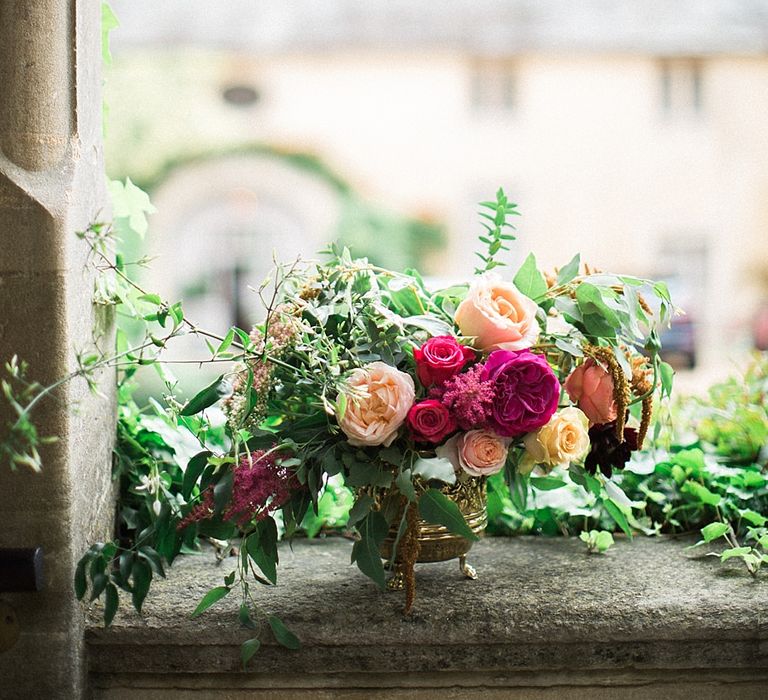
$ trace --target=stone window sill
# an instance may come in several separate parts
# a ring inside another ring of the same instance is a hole
[[[110,629],[101,628],[95,608],[86,634],[91,682],[96,697],[118,699],[141,687],[141,698],[210,697],[288,698],[314,691],[317,697],[487,697],[532,697],[548,697],[580,689],[574,697],[613,697],[620,686],[624,697],[647,697],[651,691],[666,697],[722,697],[726,686],[731,697],[764,697],[768,676],[768,581],[751,579],[744,570],[684,551],[690,541],[638,538],[633,542],[621,541],[605,555],[587,555],[581,541],[561,538],[485,539],[469,555],[479,574],[477,582],[461,578],[456,561],[417,566],[417,601],[411,618],[402,617],[403,593],[379,592],[349,561],[351,544],[343,539],[299,541],[282,548],[278,586],[256,590],[265,611],[277,613],[302,640],[302,649],[290,652],[267,639],[244,673],[239,663],[239,646],[250,634],[237,623],[238,595],[220,602],[196,621],[188,618],[200,598],[232,569],[229,561],[217,566],[209,554],[178,559],[166,580],[157,582],[141,617],[128,610],[128,600]]]

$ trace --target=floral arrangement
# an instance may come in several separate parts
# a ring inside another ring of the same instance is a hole
[[[357,495],[349,517],[359,534],[351,559],[382,588],[386,577],[379,551],[387,535],[395,539],[408,590],[406,611],[413,605],[413,565],[418,554],[415,518],[441,525],[460,536],[474,538],[456,504],[440,489],[441,485],[484,478],[502,471],[513,489],[524,479],[547,489],[554,468],[568,469],[571,479],[596,493],[609,489],[605,504],[623,525],[621,491],[609,479],[644,442],[651,418],[653,394],[659,379],[669,380],[669,368],[660,361],[657,328],[669,316],[670,300],[664,284],[581,269],[578,255],[553,275],[543,275],[530,255],[512,280],[498,273],[498,255],[512,238],[508,218],[518,212],[500,190],[496,201],[485,203],[486,234],[480,240],[487,246],[473,280],[431,293],[417,272],[397,273],[351,257],[349,250],[330,247],[327,261],[277,268],[264,322],[249,333],[230,333],[217,352],[222,353],[238,342],[244,362],[230,375],[224,375],[184,406],[181,415],[198,413],[222,396],[233,446],[225,464],[204,452],[197,466],[196,504],[186,506],[177,528],[230,526],[244,532],[242,548],[273,583],[277,559],[274,515],[279,511],[287,534],[295,532],[330,478],[340,474]],[[378,507],[375,490],[400,494],[400,510]],[[645,297],[654,298],[655,312]]]
[[[413,605],[420,522],[431,523],[470,542],[477,537],[449,492],[452,485],[471,483],[482,491],[486,477],[501,473],[511,492],[562,487],[565,477],[600,498],[606,510],[628,534],[629,501],[611,478],[646,441],[654,396],[671,392],[672,371],[659,357],[659,331],[674,310],[665,284],[623,275],[605,274],[582,266],[579,255],[551,274],[541,272],[531,253],[514,275],[502,274],[500,256],[514,237],[509,219],[519,212],[500,189],[495,201],[482,203],[483,247],[473,280],[431,292],[418,272],[384,270],[332,244],[322,261],[275,266],[274,276],[258,290],[266,311],[264,321],[249,332],[234,327],[223,337],[204,331],[186,319],[179,303],[171,305],[137,286],[117,265],[107,264],[123,287],[113,294],[136,308],[154,307],[140,318],[173,329],[161,338],[154,329],[136,349],[121,350],[116,356],[82,362],[84,376],[115,361],[146,365],[148,348],[160,353],[174,336],[193,333],[209,341],[211,360],[232,367],[185,403],[176,401],[170,380],[165,410],[191,430],[203,448],[186,463],[162,472],[148,450],[128,434],[125,461],[156,465],[139,480],[129,476],[121,517],[127,537],[91,547],[78,564],[75,586],[79,598],[90,588],[92,600],[106,595],[105,618],[109,624],[118,606],[118,587],[130,593],[139,611],[154,576],[203,536],[227,552],[237,540],[237,567],[198,603],[197,616],[237,587],[242,590],[241,623],[254,627],[252,583],[276,584],[279,532],[292,537],[316,508],[329,480],[340,478],[355,493],[347,525],[356,531],[351,560],[382,589],[387,581],[381,554],[386,547],[390,565],[404,573],[407,613]],[[12,448],[15,455],[31,455],[34,433],[20,400]],[[216,450],[206,410],[220,402],[227,423]],[[82,235],[105,262],[105,228],[99,224]],[[299,642],[276,616],[266,617],[276,638],[288,648]],[[242,646],[244,663],[259,648],[256,637]],[[394,496],[395,507],[387,507],[380,494]],[[31,406],[36,386],[27,384]]]

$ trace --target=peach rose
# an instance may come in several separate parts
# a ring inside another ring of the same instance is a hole
[[[593,359],[589,358],[572,372],[565,382],[564,387],[570,398],[587,416],[591,424],[601,424],[613,422],[617,417],[617,408],[614,396],[614,382],[610,373]]]
[[[589,418],[577,407],[568,407],[557,413],[540,429],[525,436],[523,440],[526,452],[518,468],[520,474],[529,474],[536,464],[543,465],[549,471],[556,466],[569,464],[585,457],[590,447],[589,434]]]
[[[449,459],[457,470],[462,469],[467,473],[473,476],[489,476],[498,472],[503,468],[507,458],[509,441],[488,430],[471,430],[450,438],[445,444],[436,450],[437,456]]]
[[[404,421],[415,399],[415,388],[413,379],[407,374],[383,362],[378,361],[369,364],[362,368],[355,369],[347,380],[347,385],[351,390],[348,395],[348,404],[343,416],[339,420],[339,425],[348,438],[349,443],[356,446],[390,445],[395,438],[399,428]]]
[[[472,284],[465,299],[461,302],[456,312],[455,321],[461,331],[462,335],[475,338],[474,345],[477,349],[483,350],[502,349],[514,351],[526,349],[532,346],[538,338],[540,330],[536,317],[538,306],[534,301],[520,292],[512,283],[503,281],[497,274],[486,274],[475,280]]]

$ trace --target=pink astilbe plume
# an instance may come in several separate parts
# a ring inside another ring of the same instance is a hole
[[[177,531],[182,531],[190,525],[194,523],[209,519],[213,515],[215,507],[214,504],[214,494],[213,487],[208,487],[201,495],[201,499],[177,525]]]
[[[242,528],[252,520],[262,520],[281,506],[290,498],[291,492],[297,485],[294,473],[288,468],[281,465],[280,460],[286,456],[274,451],[269,452],[259,450],[243,456],[233,472],[233,483],[231,503],[223,514],[224,519],[232,521]]]
[[[464,430],[478,429],[485,426],[490,415],[495,395],[492,383],[481,379],[482,365],[477,364],[465,372],[456,375],[447,381],[442,387],[432,390],[430,395],[440,400],[451,412],[459,426]]]

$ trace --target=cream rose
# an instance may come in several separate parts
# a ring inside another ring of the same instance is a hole
[[[509,441],[488,430],[472,430],[452,437],[442,446],[436,449],[437,456],[449,459],[457,471],[461,469],[472,476],[489,476],[498,472],[503,468],[507,458]]]
[[[523,440],[526,452],[518,468],[521,474],[529,474],[536,464],[543,465],[547,471],[558,465],[565,465],[585,457],[590,447],[588,432],[590,419],[577,407],[568,407],[557,413],[540,429],[525,436]]]
[[[374,362],[352,372],[347,381],[349,389],[347,406],[343,416],[339,420],[339,425],[348,438],[349,443],[356,446],[390,445],[395,438],[399,428],[404,421],[415,399],[415,388],[413,380],[409,375],[382,362]]]
[[[520,292],[512,283],[503,281],[497,274],[486,274],[475,280],[472,284],[465,299],[461,302],[456,312],[455,321],[464,336],[475,337],[474,346],[480,350],[504,349],[514,351],[530,348],[537,340],[540,330],[536,317],[538,306],[534,301]]]

